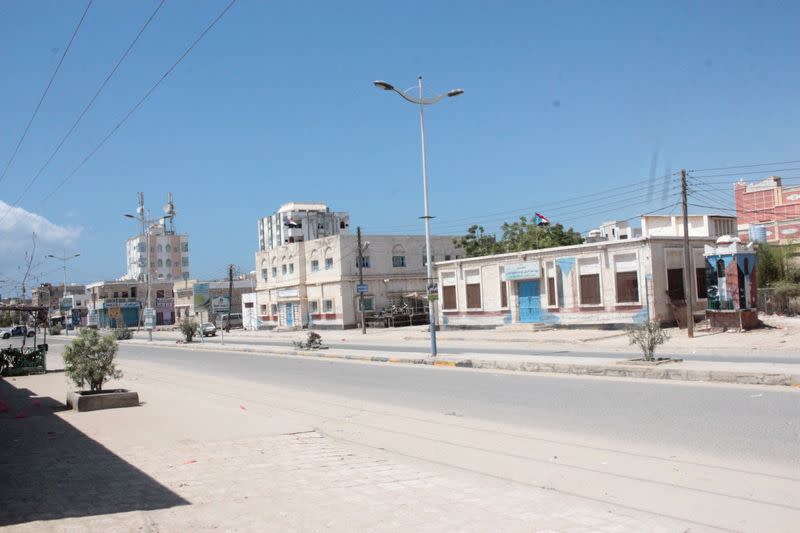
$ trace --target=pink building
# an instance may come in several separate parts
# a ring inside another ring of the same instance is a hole
[[[739,237],[744,243],[750,240],[764,240],[768,242],[781,243],[800,241],[800,186],[783,187],[780,177],[772,176],[762,181],[750,185],[741,180],[734,185]]]

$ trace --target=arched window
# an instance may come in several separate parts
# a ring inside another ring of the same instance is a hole
[[[165,262],[165,266],[167,267],[171,267],[172,265],[171,259],[167,258]]]
[[[396,268],[406,266],[406,258],[404,248],[399,244],[392,247],[392,266]]]
[[[324,251],[324,259],[325,263],[324,266],[325,270],[329,270],[333,269],[333,262],[332,251],[330,247],[327,247]]]
[[[310,255],[310,261],[309,270],[312,272],[316,272],[320,270],[319,257],[317,250],[313,250]]]
[[[166,243],[165,250],[167,253],[171,253],[171,245]]]
[[[161,244],[158,244],[157,247],[158,252],[161,253],[163,250],[163,248]]]
[[[163,267],[163,263],[162,259],[159,258],[157,261],[157,266],[159,267]]]

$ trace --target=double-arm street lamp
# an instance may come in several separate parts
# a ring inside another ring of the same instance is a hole
[[[145,247],[147,256],[146,269],[146,283],[147,288],[146,300],[148,308],[152,308],[151,263],[150,237],[150,233],[149,229],[151,225],[157,223],[163,218],[171,218],[172,215],[167,215],[158,219],[146,219],[147,214],[142,206],[137,211],[137,215],[124,213],[124,217],[136,220],[140,223],[141,230],[140,235],[140,245],[141,243],[141,238],[147,237]],[[148,329],[148,341],[152,341],[152,330]],[[142,267],[141,263],[139,266]]]
[[[63,262],[64,283],[63,290],[63,294],[62,298],[66,298],[67,294],[67,262],[72,259],[79,257],[81,253],[76,253],[72,255],[57,256],[50,254],[47,255],[48,258],[52,258]],[[66,326],[66,316],[65,318],[65,335],[68,335],[69,330]],[[61,308],[61,305],[58,306]]]
[[[431,245],[430,240],[430,218],[428,195],[428,183],[426,159],[424,116],[424,107],[438,102],[445,98],[455,97],[464,93],[463,89],[454,89],[446,93],[430,97],[423,97],[423,91],[422,76],[418,80],[419,97],[409,94],[410,89],[405,91],[401,91],[385,81],[373,81],[374,85],[381,90],[393,91],[409,102],[419,106],[422,155],[422,165],[424,200],[424,212],[425,230],[427,277],[428,287],[433,282]],[[429,327],[431,339],[431,356],[437,356],[435,312],[433,302],[429,300]]]

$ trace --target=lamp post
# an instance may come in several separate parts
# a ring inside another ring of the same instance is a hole
[[[419,106],[421,138],[424,203],[424,212],[425,230],[427,276],[426,288],[433,281],[432,266],[432,259],[430,237],[430,218],[428,195],[428,185],[425,138],[424,117],[424,107],[438,102],[445,98],[455,97],[464,93],[463,89],[454,89],[446,93],[427,98],[423,96],[422,76],[418,80],[419,97],[413,96],[406,91],[400,91],[387,82],[378,80],[373,82],[378,89],[389,91],[393,91],[409,102]],[[429,327],[431,339],[431,356],[437,356],[435,312],[433,302],[429,298]]]
[[[63,288],[63,292],[62,299],[66,298],[67,294],[67,261],[79,257],[81,253],[76,253],[73,255],[67,256],[66,254],[63,256],[57,256],[50,254],[46,256],[63,262],[64,283]],[[65,335],[69,336],[68,335],[69,328],[68,328],[65,320]],[[61,306],[58,307],[61,308]]]
[[[149,229],[151,225],[161,220],[161,218],[171,218],[173,215],[167,215],[158,219],[151,220],[146,218],[147,213],[141,205],[137,210],[138,215],[124,214],[124,217],[136,220],[141,223],[140,242],[142,237],[147,237],[145,248],[146,248],[147,260],[146,285],[147,283],[146,296],[147,308],[152,308],[151,265],[150,240],[150,233]],[[148,341],[152,343],[152,330],[148,328]]]

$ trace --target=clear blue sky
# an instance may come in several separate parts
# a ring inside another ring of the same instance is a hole
[[[663,205],[660,186],[649,204],[604,201],[569,209],[572,198],[647,178],[656,151],[658,171],[799,159],[800,5],[796,2],[273,2],[240,0],[116,135],[52,199],[42,201],[177,58],[227,1],[168,1],[84,120],[20,207],[81,233],[71,246],[83,255],[73,263],[72,279],[85,282],[124,274],[124,242],[136,226],[120,215],[135,208],[137,190],[144,191],[149,208],[158,210],[171,190],[178,206],[177,229],[190,233],[193,276],[221,276],[228,262],[251,271],[257,246],[257,220],[287,201],[326,201],[333,209],[350,211],[352,224],[373,232],[423,232],[418,113],[413,106],[372,86],[373,79],[384,79],[403,88],[414,85],[419,74],[433,93],[460,86],[466,94],[427,109],[427,127],[431,202],[437,234],[463,234],[472,219],[492,231],[525,208],[585,231],[605,219],[626,218]],[[0,200],[12,204],[158,3],[154,0],[133,2],[95,1],[18,156],[0,188]],[[19,1],[0,3],[0,162],[5,165],[86,4],[81,1]],[[60,252],[53,242],[44,242],[40,253]],[[45,265],[38,271],[59,280],[60,273]],[[732,205],[728,193],[720,193],[725,206]]]

